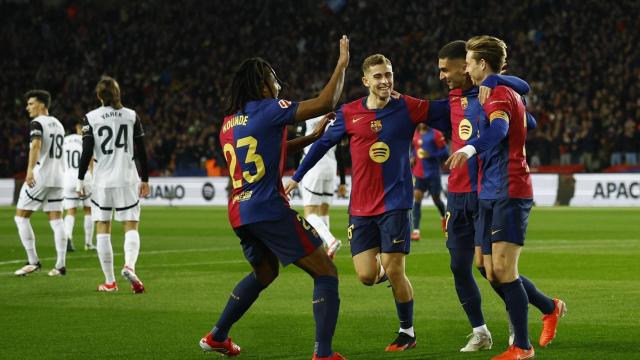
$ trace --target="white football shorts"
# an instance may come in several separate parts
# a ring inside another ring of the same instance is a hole
[[[140,217],[140,207],[138,194],[139,184],[126,187],[108,188],[94,186],[91,198],[92,208],[92,217],[93,221],[111,221],[113,212],[115,212],[114,219],[119,222],[126,221],[139,221]]]
[[[302,180],[299,187],[304,206],[315,205],[320,205],[324,203],[331,205],[336,187],[335,182],[335,168],[331,169],[326,167],[316,169],[315,167],[308,172]]]
[[[17,205],[17,209],[36,211],[42,208],[44,212],[63,211],[63,189],[60,187],[49,187],[38,185],[38,181],[32,189],[25,182],[21,189]]]

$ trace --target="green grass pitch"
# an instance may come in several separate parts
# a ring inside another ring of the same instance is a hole
[[[78,251],[67,256],[67,277],[50,278],[45,275],[55,264],[52,233],[43,213],[35,213],[32,220],[44,271],[28,277],[16,277],[12,275],[26,257],[13,222],[14,209],[4,207],[0,211],[0,359],[201,359],[218,358],[217,354],[203,354],[196,343],[211,328],[223,307],[232,288],[250,270],[226,218],[226,209],[221,207],[181,208],[143,208],[141,228],[141,250],[137,271],[149,291],[141,296],[130,293],[128,284],[118,276],[120,292],[104,294],[94,291],[103,278],[95,252]],[[568,315],[560,322],[557,339],[547,349],[535,348],[538,359],[640,359],[640,209],[599,209],[533,208],[527,240],[520,263],[520,270],[548,295],[561,297],[568,305]],[[415,324],[418,340],[416,349],[404,353],[384,354],[383,349],[395,336],[398,325],[391,291],[385,286],[365,287],[357,282],[347,247],[343,247],[335,260],[340,274],[341,310],[333,347],[351,359],[486,359],[504,350],[507,339],[507,318],[503,304],[481,277],[477,277],[483,296],[483,310],[494,339],[494,350],[471,354],[458,353],[471,329],[456,297],[443,236],[438,232],[439,220],[433,207],[423,210],[422,241],[412,244],[412,252],[407,261],[407,272],[415,291]],[[244,350],[239,359],[310,359],[313,351],[312,280],[294,265],[281,270],[281,275],[232,330],[231,335]],[[345,208],[335,208],[331,212],[332,230],[342,238],[346,236],[347,217]],[[115,224],[113,237],[116,271],[122,266],[123,229]],[[529,307],[531,341],[536,345],[541,327],[540,314],[536,308]],[[76,221],[75,245],[82,247],[82,219]]]

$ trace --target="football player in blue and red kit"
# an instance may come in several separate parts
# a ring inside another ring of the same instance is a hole
[[[465,166],[451,169],[448,182],[447,223],[447,245],[451,258],[451,268],[457,294],[473,329],[472,333],[465,347],[461,348],[461,352],[467,352],[490,349],[492,345],[492,339],[483,317],[480,292],[473,276],[472,269],[475,248],[476,267],[485,278],[486,272],[483,265],[480,239],[475,239],[476,229],[475,221],[478,215],[478,199],[477,195],[478,167],[477,159],[473,157],[468,160]],[[478,136],[479,119],[485,116],[479,100],[482,87],[474,86],[466,70],[466,42],[458,39],[442,47],[439,53],[439,67],[441,80],[445,81],[450,89],[450,100],[452,135],[452,151],[456,151]],[[530,303],[543,312],[543,333],[550,333],[553,326],[548,315],[553,311],[553,300],[537,290],[526,276],[519,274],[526,290]],[[482,83],[492,89],[498,84],[491,79],[501,80],[502,84],[509,86],[522,95],[530,91],[527,83],[517,78],[508,76],[496,77],[491,76]],[[527,128],[532,129],[536,127],[535,119],[527,112]],[[498,287],[493,288],[501,297],[505,297]],[[510,325],[510,344],[513,343],[513,333]]]
[[[384,350],[389,351],[402,351],[415,347],[416,341],[413,325],[413,289],[405,273],[405,256],[410,252],[410,210],[412,206],[412,180],[409,159],[412,138],[417,124],[426,120],[435,113],[446,111],[446,101],[436,104],[404,95],[397,99],[390,97],[393,90],[393,74],[391,62],[381,54],[375,54],[365,59],[362,66],[364,84],[369,90],[368,96],[343,105],[336,114],[336,119],[321,138],[311,148],[286,188],[287,193],[294,189],[309,169],[332,147],[345,135],[349,135],[353,174],[349,211],[350,217],[347,232],[355,269],[360,281],[366,285],[373,285],[388,278],[392,287],[400,324],[399,336]]]
[[[205,351],[216,351],[228,356],[237,356],[241,349],[228,336],[231,326],[240,319],[267,286],[279,275],[279,260],[284,266],[293,263],[312,276],[314,280],[313,309],[316,326],[313,359],[345,359],[340,354],[332,351],[332,340],[338,318],[339,304],[337,269],[322,247],[322,242],[317,233],[302,216],[290,208],[282,186],[282,174],[286,152],[286,125],[325,114],[334,108],[342,91],[345,73],[349,58],[349,41],[344,35],[340,41],[340,55],[331,79],[316,98],[298,103],[278,99],[280,88],[279,81],[272,67],[262,58],[250,58],[241,63],[233,78],[228,116],[224,118],[220,133],[220,141],[228,165],[233,189],[228,206],[230,224],[239,238],[245,256],[254,270],[240,281],[233,290],[223,311],[211,332],[201,339],[200,346]]]
[[[441,217],[442,231],[445,232],[445,206],[441,198],[441,194],[442,188],[440,167],[442,158],[448,156],[448,149],[446,145],[446,140],[443,133],[424,124],[419,124],[414,135],[413,141],[412,158],[412,171],[414,178],[414,201],[412,213],[413,217],[413,231],[411,237],[411,241],[420,241],[420,233],[421,207],[424,193],[428,191]]]
[[[371,286],[388,278],[392,288],[400,324],[397,338],[386,347],[385,351],[402,351],[415,347],[416,340],[413,324],[413,289],[405,273],[405,258],[410,249],[412,194],[412,181],[409,158],[411,145],[416,126],[422,122],[440,130],[450,128],[448,100],[423,100],[404,95],[397,98],[391,96],[394,84],[391,62],[380,53],[367,57],[363,63],[363,83],[369,90],[368,96],[343,105],[336,113],[336,119],[323,135],[312,147],[285,189],[287,193],[293,190],[309,169],[333,146],[345,135],[349,136],[353,175],[349,211],[350,217],[347,232],[356,273],[362,283]]]
[[[479,211],[476,236],[480,241],[487,278],[503,296],[514,332],[514,343],[503,353],[492,359],[496,360],[529,359],[534,357],[534,350],[529,341],[528,332],[528,304],[533,296],[540,294],[531,281],[524,282],[518,272],[517,263],[524,241],[533,195],[531,180],[525,154],[525,141],[527,130],[527,112],[521,96],[507,86],[497,86],[483,105],[486,116],[482,117],[479,126],[481,135],[471,140],[448,159],[446,164],[453,168],[467,166],[467,160],[477,153],[480,157]],[[487,77],[501,70],[506,62],[506,45],[502,40],[489,36],[478,36],[466,41],[466,70],[474,84],[479,84]],[[546,302],[549,310],[543,318],[543,330],[539,342],[541,346],[546,346],[555,336],[558,318],[566,312],[565,303],[558,299],[544,298],[535,300]]]

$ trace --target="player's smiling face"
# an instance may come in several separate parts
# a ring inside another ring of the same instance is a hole
[[[474,85],[478,85],[484,80],[485,74],[484,64],[485,64],[484,60],[477,61],[474,57],[474,51],[467,51],[466,58],[466,72],[470,77]]]
[[[27,104],[26,109],[28,113],[30,118],[34,118],[44,113],[44,104],[39,101],[34,97],[32,97],[27,100]]]
[[[385,99],[389,98],[393,89],[393,73],[391,65],[383,64],[378,64],[370,67],[365,73],[362,79],[364,85],[368,88],[370,93],[381,99]]]
[[[466,82],[468,78],[466,71],[466,63],[464,59],[447,59],[439,59],[438,63],[439,71],[439,76],[440,80],[446,82],[447,86],[452,90],[455,89],[462,88]]]

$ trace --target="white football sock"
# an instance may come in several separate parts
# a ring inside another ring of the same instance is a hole
[[[28,259],[29,264],[36,264],[39,260],[36,252],[35,245],[35,235],[31,226],[29,218],[15,216],[14,220],[17,226],[20,239],[27,253]]]
[[[73,230],[75,222],[75,216],[71,215],[66,215],[64,218],[64,227],[65,233],[68,239],[72,239],[73,237]]]
[[[413,326],[407,329],[400,328],[399,331],[400,332],[404,333],[412,337],[415,337],[414,327]]]
[[[320,217],[322,220],[326,225],[329,230],[330,228],[330,224],[329,215],[322,215],[324,216],[320,216]]]
[[[137,230],[130,230],[125,233],[124,252],[125,250],[125,265],[135,271],[135,269],[140,247],[140,238],[139,234]]]
[[[57,259],[56,263],[55,268],[58,269],[65,267],[66,257],[67,241],[64,227],[64,223],[62,219],[57,219],[55,220],[50,220],[49,222],[52,229],[54,233],[54,238],[57,255]]]
[[[85,244],[90,245],[93,243],[94,224],[92,220],[92,216],[89,214],[85,214],[84,217],[84,226]]]
[[[115,280],[113,265],[113,252],[110,239],[111,235],[109,234],[97,234],[96,237],[97,247],[97,251],[99,258],[102,270],[105,276],[106,283],[113,283]]]
[[[489,331],[486,325],[487,324],[483,324],[483,325],[476,327],[473,328],[473,333],[482,333],[486,334],[490,332]]]
[[[314,227],[325,244],[328,246],[335,241],[335,237],[331,233],[329,229],[319,216],[315,214],[309,214],[306,218],[309,223]]]

